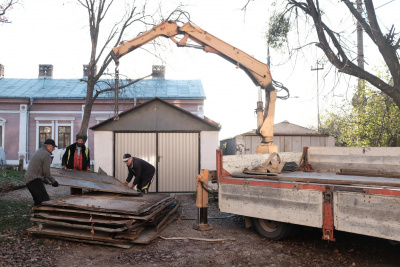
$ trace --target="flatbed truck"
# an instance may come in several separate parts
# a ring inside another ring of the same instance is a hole
[[[277,176],[254,175],[250,177],[240,177],[240,175],[230,173],[223,168],[224,164],[221,150],[217,150],[217,168],[219,203],[219,211],[233,214],[245,216],[247,227],[253,225],[259,234],[265,237],[276,240],[286,238],[296,225],[308,226],[322,229],[322,239],[335,241],[334,231],[342,231],[376,237],[400,242],[400,176],[398,171],[400,166],[400,148],[371,148],[366,152],[365,148],[334,148],[308,148],[309,164],[314,167],[313,171],[298,171],[281,173]],[[348,175],[339,175],[341,170],[347,170],[351,173],[359,174],[360,170],[372,176]],[[243,162],[246,155],[239,156]]]

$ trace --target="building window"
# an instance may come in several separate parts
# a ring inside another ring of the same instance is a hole
[[[71,126],[59,126],[58,129],[58,149],[62,149],[68,147],[71,143]]]
[[[48,139],[52,137],[52,127],[50,126],[39,126],[39,148],[43,146],[46,139]]]

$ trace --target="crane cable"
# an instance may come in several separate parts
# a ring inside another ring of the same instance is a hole
[[[118,69],[119,63],[116,63],[115,70],[115,100],[114,98],[115,103],[114,112],[114,121],[119,119],[119,109],[118,105],[119,99],[118,100],[119,94],[119,71]]]

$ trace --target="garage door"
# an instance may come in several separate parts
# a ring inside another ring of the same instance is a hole
[[[124,153],[130,153],[132,156],[141,158],[147,161],[156,167],[156,174],[153,180],[152,186],[150,188],[150,192],[192,192],[196,190],[196,182],[195,178],[199,171],[199,133],[115,133],[115,177],[124,182],[128,174],[127,166],[122,161],[122,157]]]

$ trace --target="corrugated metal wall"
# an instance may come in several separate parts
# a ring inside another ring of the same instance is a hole
[[[159,133],[159,154],[160,158],[159,165],[159,192],[179,192],[196,191],[196,177],[199,173],[199,133]]]
[[[196,177],[199,173],[199,133],[115,133],[115,177],[124,182],[128,174],[127,166],[122,161],[122,155],[129,152],[132,156],[141,158],[156,166],[156,175],[150,188],[150,192],[156,192],[158,181],[158,192],[190,192],[196,190]],[[157,164],[157,151],[159,160]]]
[[[156,133],[115,133],[115,177],[124,183],[128,174],[128,170],[125,163],[122,162],[122,158],[125,153],[128,153],[135,157],[145,160],[154,166],[156,166],[157,161],[156,152]],[[150,188],[150,192],[155,192],[156,190],[157,182],[154,176],[153,182]]]
[[[272,139],[274,145],[278,145],[278,152],[302,152],[303,147],[334,147],[334,138],[331,136],[326,137],[322,136],[274,136]],[[243,154],[256,154],[256,149],[260,142],[261,138],[257,136],[244,136],[244,141],[245,145]],[[333,139],[333,141],[330,140]]]

